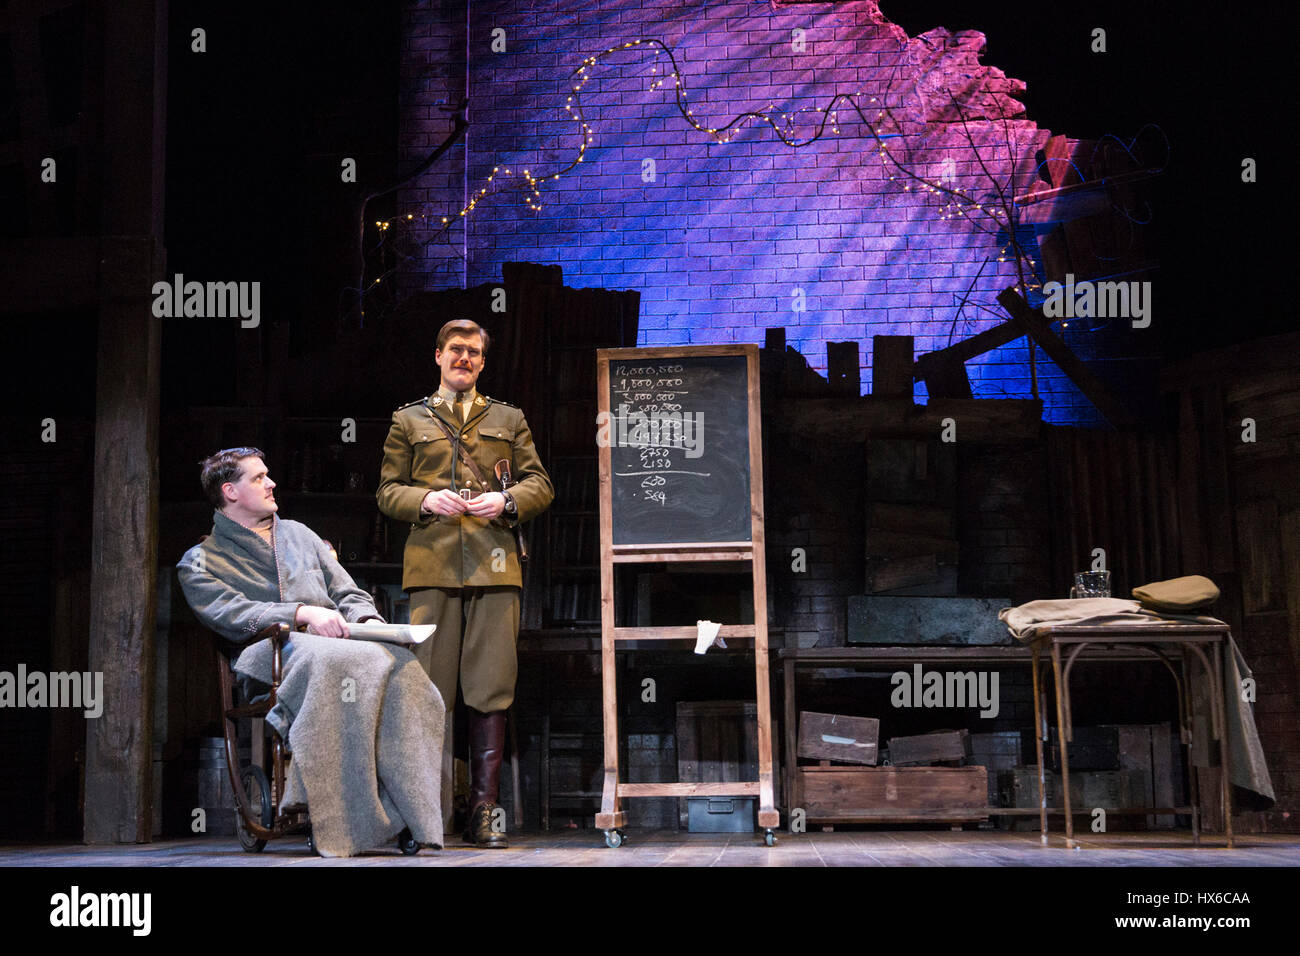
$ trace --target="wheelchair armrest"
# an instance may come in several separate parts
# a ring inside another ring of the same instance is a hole
[[[255,635],[254,640],[270,639],[272,643],[273,656],[272,663],[272,701],[276,698],[281,679],[282,659],[282,650],[284,641],[288,639],[291,629],[288,624],[280,623],[264,628]]]

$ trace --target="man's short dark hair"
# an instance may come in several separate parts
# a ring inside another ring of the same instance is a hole
[[[459,334],[466,336],[480,335],[482,340],[482,348],[484,355],[489,348],[489,333],[475,322],[465,319],[448,321],[439,331],[436,342],[436,348],[440,351],[444,348],[448,339],[453,335]]]
[[[259,449],[251,447],[236,447],[219,451],[201,462],[201,483],[205,494],[212,506],[219,511],[226,504],[221,487],[227,482],[238,482],[242,472],[242,460],[255,457],[265,460],[263,452]]]

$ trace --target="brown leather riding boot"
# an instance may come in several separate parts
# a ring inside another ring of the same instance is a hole
[[[465,843],[487,848],[506,848],[508,844],[504,828],[504,811],[497,805],[501,764],[504,748],[506,713],[502,711],[484,714],[468,707],[468,730],[471,772],[470,811],[464,835]],[[494,820],[498,822],[500,829],[494,829]]]

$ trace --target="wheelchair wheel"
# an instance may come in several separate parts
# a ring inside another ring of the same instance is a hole
[[[397,845],[403,855],[415,855],[419,853],[420,849],[420,844],[414,840],[409,828],[404,828],[397,838]]]
[[[241,770],[240,781],[243,794],[243,801],[249,815],[262,825],[269,828],[273,822],[269,779],[261,768],[254,765],[247,765]],[[247,829],[243,816],[237,811],[238,838],[241,846],[246,852],[261,852],[266,844],[267,840],[256,836]]]

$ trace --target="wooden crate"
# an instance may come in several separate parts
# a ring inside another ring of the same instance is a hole
[[[1171,730],[1168,724],[1144,724],[1140,725],[1114,725],[1118,736],[1119,768],[1139,773],[1139,786],[1138,801],[1148,806],[1171,807],[1181,798],[1175,794],[1175,768],[1180,767],[1171,739]],[[1131,822],[1144,821],[1147,829],[1174,827],[1177,820],[1171,815],[1149,815],[1144,818],[1131,818]]]
[[[875,718],[846,716],[803,711],[800,715],[797,754],[799,758],[833,760],[871,766],[876,765],[878,754],[879,720]]]
[[[797,770],[798,792],[809,822],[883,823],[894,822],[972,822],[987,819],[987,770],[983,767],[879,767],[802,767]]]
[[[970,735],[966,729],[956,731],[942,730],[920,735],[889,738],[888,745],[890,761],[896,767],[927,765],[943,761],[961,761],[970,754]]]
[[[987,733],[974,733],[970,735],[971,754],[967,762],[971,765],[980,765],[988,769],[989,801],[991,806],[998,806],[997,786],[998,771],[1012,768],[1022,763],[1021,752],[1021,736],[1019,730]]]
[[[1075,816],[1090,816],[1095,808],[1112,809],[1145,805],[1142,772],[1132,770],[1094,771],[1070,771],[1071,806]],[[998,773],[1004,806],[1020,808],[1035,808],[1039,807],[1038,784],[1038,769],[1036,765],[1024,765]],[[1064,805],[1060,774],[1048,770],[1045,780],[1045,797],[1049,808],[1059,808]],[[1141,818],[1126,815],[1107,818],[1107,830],[1112,831],[1133,829],[1133,821]],[[1038,818],[1020,818],[1012,821],[1012,829],[1038,829]]]

